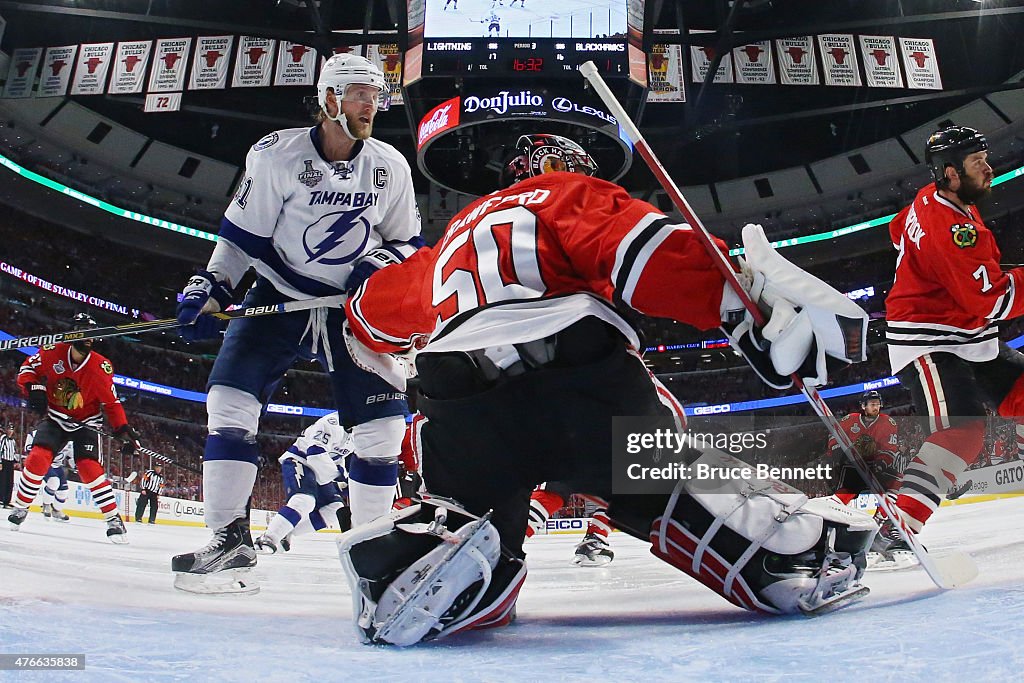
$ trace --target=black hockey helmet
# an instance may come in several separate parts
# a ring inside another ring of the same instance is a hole
[[[577,143],[562,136],[551,134],[521,135],[501,173],[500,188],[506,188],[515,183],[531,177],[554,171],[565,171],[594,176],[598,171],[598,166],[591,156]]]
[[[989,150],[985,136],[976,129],[964,126],[957,126],[948,121],[926,141],[925,159],[936,185],[940,188],[947,187],[949,182],[945,175],[945,168],[952,165],[959,174],[964,174],[964,161],[969,154]]]
[[[77,331],[78,330],[93,329],[99,327],[99,326],[95,319],[87,313],[81,312],[74,316],[72,325],[72,329]]]
[[[881,404],[882,398],[879,392],[872,390],[873,391],[868,391],[862,394],[860,401],[861,406],[868,404],[867,403],[872,400],[878,400]]]

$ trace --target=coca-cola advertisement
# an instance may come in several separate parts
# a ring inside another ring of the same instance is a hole
[[[421,149],[425,143],[442,132],[455,127],[459,125],[460,118],[461,98],[457,96],[437,106],[425,115],[418,126],[418,136],[417,149]]]

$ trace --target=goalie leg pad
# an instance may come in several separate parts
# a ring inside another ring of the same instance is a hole
[[[363,642],[405,646],[445,636],[458,631],[502,625],[509,621],[525,572],[525,563],[502,552],[498,533],[486,515],[481,518],[466,512],[452,502],[432,498],[426,502],[406,508],[346,533],[339,540],[339,555],[352,589],[357,630]]]
[[[863,591],[859,581],[864,572],[866,552],[877,527],[870,516],[826,499],[808,500],[802,493],[778,481],[750,479],[727,482],[711,493],[688,489],[693,484],[682,481],[665,506],[663,513],[652,521],[649,534],[653,554],[680,569],[742,608],[774,614],[802,612],[816,613],[836,599]],[[723,453],[711,450],[697,461],[716,465],[743,466],[742,462]]]

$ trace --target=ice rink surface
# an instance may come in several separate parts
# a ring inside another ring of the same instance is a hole
[[[615,561],[604,568],[576,568],[569,562],[578,536],[545,536],[528,541],[530,573],[518,604],[518,621],[509,628],[460,636],[407,649],[360,645],[352,629],[350,597],[335,554],[335,534],[300,537],[291,553],[259,559],[260,594],[249,596],[200,597],[173,590],[169,556],[200,547],[209,539],[206,529],[129,524],[130,545],[116,546],[106,541],[102,521],[78,519],[61,526],[33,512],[17,534],[0,521],[0,653],[86,653],[86,672],[0,672],[0,680],[193,681],[550,681],[824,681],[1019,681],[1024,658],[1024,497],[941,509],[921,538],[933,552],[958,546],[974,555],[982,573],[970,586],[945,593],[938,591],[920,569],[867,575],[872,594],[857,605],[817,619],[760,617],[740,610],[649,554],[645,543],[614,533]]]

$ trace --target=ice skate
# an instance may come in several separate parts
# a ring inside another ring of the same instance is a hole
[[[106,534],[109,540],[116,544],[128,544],[125,525],[119,515],[107,520],[107,527]]]
[[[588,534],[584,538],[576,547],[573,563],[578,566],[597,567],[606,565],[612,561],[614,557],[614,553],[611,549],[606,539],[595,534]]]
[[[69,522],[70,518],[67,514],[53,506],[51,514],[51,519],[58,522],[65,523]]]
[[[277,553],[278,549],[278,544],[271,538],[265,534],[254,540],[254,548],[256,553],[262,555],[269,555]]]
[[[28,514],[27,509],[19,508],[14,508],[8,518],[12,530],[17,531],[19,530],[22,523],[26,518]]]
[[[240,518],[215,531],[209,544],[194,552],[175,556],[172,560],[172,570],[175,574],[174,586],[182,591],[204,594],[253,593],[260,591],[253,572],[256,563],[256,553],[247,521]]]
[[[42,503],[42,513],[44,517],[48,519],[51,518],[52,510],[52,505],[48,503]]]

